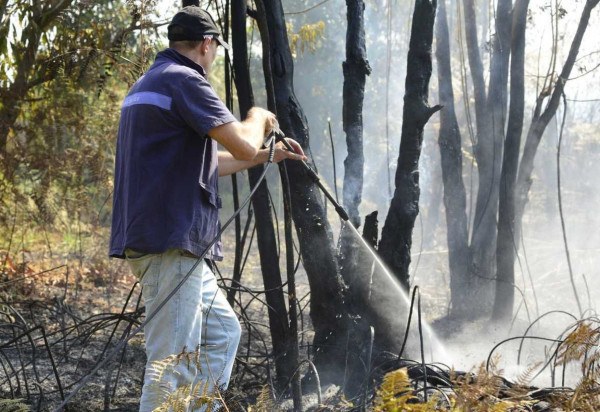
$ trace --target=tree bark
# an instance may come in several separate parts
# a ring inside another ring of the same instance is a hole
[[[517,180],[517,199],[516,214],[518,222],[521,222],[524,209],[528,199],[527,196],[532,183],[531,177],[533,169],[535,155],[540,141],[544,131],[550,121],[554,116],[558,107],[561,95],[575,63],[583,37],[587,28],[592,10],[597,6],[600,0],[587,0],[580,19],[576,33],[570,47],[569,53],[562,70],[555,84],[553,92],[543,113],[534,117],[528,132],[522,157],[521,158]],[[539,96],[535,113],[540,113],[543,102],[542,96]]]
[[[395,190],[382,232],[379,248],[379,254],[406,290],[409,286],[409,275],[410,253],[414,223],[418,213],[420,190],[418,164],[421,151],[424,126],[432,115],[442,107],[438,106],[430,107],[427,103],[429,82],[432,70],[431,49],[437,0],[416,0],[413,16],[407,63],[402,130],[398,163],[395,179]]]
[[[335,255],[333,235],[326,217],[324,205],[320,192],[299,163],[286,161],[287,172],[289,176],[292,205],[292,214],[298,236],[303,264],[308,276],[311,293],[311,317],[315,333],[313,344],[315,348],[315,362],[323,379],[335,381],[341,377],[339,372],[343,369],[344,351],[349,323],[349,313],[345,310],[344,301],[346,288],[340,275]],[[294,92],[293,81],[293,63],[288,40],[281,0],[265,0],[264,4],[268,26],[270,49],[270,58],[278,119],[282,130],[285,134],[297,140],[307,152],[309,142],[307,121]]]
[[[266,291],[265,296],[268,307],[269,323],[274,354],[276,374],[276,385],[280,391],[291,377],[295,366],[290,360],[288,355],[289,327],[287,320],[287,310],[284,296],[277,249],[277,243],[269,197],[267,182],[263,180],[252,199],[252,206],[255,212],[257,232],[257,240],[264,286]],[[254,104],[254,100],[248,64],[248,56],[246,32],[246,12],[247,4],[245,0],[232,0],[232,37],[234,78],[236,86],[241,117],[244,118],[249,110]],[[255,186],[264,168],[263,164],[248,170],[249,183],[251,187]]]
[[[366,76],[370,74],[371,69],[368,62],[366,54],[364,23],[364,0],[346,0],[347,10],[346,60],[343,64],[344,83],[343,88],[343,128],[346,133],[346,140],[348,153],[344,163],[345,168],[343,190],[343,202],[352,224],[357,228],[360,224],[360,217],[358,211],[362,196],[364,163],[363,146],[363,127],[362,114]]]
[[[485,123],[486,99],[486,91],[484,77],[484,70],[479,47],[479,42],[477,32],[477,21],[474,0],[463,0],[464,15],[465,35],[470,72],[473,83],[475,104],[476,122],[477,131],[483,133]]]
[[[493,39],[487,100],[484,104],[484,118],[476,121],[483,129],[477,131],[477,143],[475,148],[478,170],[478,188],[475,206],[475,213],[471,241],[471,265],[470,269],[472,301],[475,306],[472,313],[481,315],[490,313],[493,294],[497,232],[497,222],[499,187],[506,114],[508,71],[511,20],[510,16],[511,0],[498,0],[496,12],[496,30]]]
[[[583,37],[588,26],[592,10],[599,4],[600,0],[587,0],[583,9],[566,61],[558,78],[546,107],[542,113],[542,107],[545,100],[545,94],[538,96],[533,118],[528,131],[522,156],[520,161],[516,184],[515,215],[513,232],[516,239],[520,239],[523,216],[528,199],[528,194],[531,186],[535,155],[544,132],[549,122],[555,115],[567,81],[575,63]],[[500,296],[496,299],[509,299],[509,296]],[[504,292],[514,293],[512,289]]]
[[[515,202],[515,188],[524,118],[525,102],[525,75],[524,71],[525,59],[525,42],[527,15],[529,0],[517,0],[513,13],[511,49],[510,103],[507,130],[504,146],[504,153],[500,183],[496,260],[497,264],[496,289],[492,318],[496,320],[511,320],[514,300],[514,264],[516,251],[519,240],[514,237]]]
[[[446,0],[440,0],[436,28],[436,55],[438,66],[438,85],[440,103],[443,107],[440,113],[440,128],[438,142],[440,149],[444,199],[447,227],[447,242],[449,250],[450,285],[451,295],[451,315],[463,318],[471,309],[469,303],[468,272],[469,252],[466,209],[466,194],[462,174],[462,157],[461,136],[455,112],[450,55],[450,39],[447,21]]]

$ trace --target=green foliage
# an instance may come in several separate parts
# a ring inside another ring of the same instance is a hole
[[[26,404],[22,403],[23,399],[0,399],[0,410],[6,412],[28,412],[32,410]]]
[[[325,26],[325,22],[321,20],[315,23],[302,25],[297,32],[295,32],[293,23],[288,22],[286,27],[292,55],[295,59],[299,53],[303,53],[306,51],[313,53],[317,50],[324,36]]]
[[[106,238],[106,233],[98,233],[98,228],[107,228],[110,209],[114,147],[121,102],[128,88],[149,65],[157,47],[154,18],[156,0],[131,0],[123,3],[107,0],[95,1],[34,2],[13,0],[0,7],[0,33],[5,41],[0,43],[0,118],[4,120],[0,125],[0,227],[4,228],[0,237],[0,244],[15,247],[15,232],[7,229],[16,223],[22,237],[19,247],[42,241],[54,249],[81,250],[83,240],[90,239],[90,244],[98,244],[96,237]],[[58,246],[47,235],[53,233],[60,233]]]
[[[414,395],[413,388],[406,368],[402,368],[386,374],[380,387],[377,391],[377,395],[374,404],[373,411],[378,412],[395,412],[408,411],[423,412],[427,411],[438,410],[438,402],[437,398],[431,398],[425,403],[419,403],[419,398]]]

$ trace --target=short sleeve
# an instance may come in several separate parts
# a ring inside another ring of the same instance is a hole
[[[203,77],[199,76],[187,76],[173,92],[174,100],[174,108],[187,124],[201,136],[205,136],[213,128],[224,124],[233,122],[237,120],[225,105],[219,98],[210,84]]]

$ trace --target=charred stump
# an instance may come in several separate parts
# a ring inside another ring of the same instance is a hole
[[[395,178],[395,190],[382,232],[382,236],[379,245],[379,252],[384,261],[395,275],[405,289],[409,288],[409,275],[410,253],[414,225],[418,212],[420,191],[418,166],[421,150],[424,126],[432,115],[442,107],[440,106],[430,107],[427,102],[429,85],[432,69],[431,49],[437,0],[416,0],[412,23],[411,35],[408,54],[400,150]]]

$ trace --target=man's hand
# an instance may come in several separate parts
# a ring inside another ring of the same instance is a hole
[[[290,145],[293,149],[293,152],[287,149],[282,142],[278,142],[275,147],[274,158],[273,162],[277,163],[285,159],[298,160],[306,161],[307,159],[299,143],[294,140],[290,138],[284,138]]]
[[[267,163],[270,148],[260,149],[254,159],[246,161],[235,159],[230,152],[222,151],[218,151],[218,168],[219,176],[225,176],[260,164]],[[299,143],[290,138],[286,138],[286,140],[293,149],[293,151],[288,150],[282,142],[275,143],[274,162],[279,162],[286,159],[295,160],[301,160],[306,161],[307,159]]]
[[[255,119],[261,119],[264,123],[264,137],[268,136],[272,130],[276,130],[279,129],[279,125],[275,115],[271,112],[267,110],[263,109],[259,107],[252,107],[248,113],[248,117]]]
[[[208,131],[208,135],[219,143],[232,154],[235,159],[240,160],[253,160],[259,153],[259,148],[263,145],[266,136],[270,133],[272,129],[278,129],[278,123],[274,114],[264,109],[257,107],[253,107],[249,112],[245,120],[241,122],[231,122],[217,126]]]

